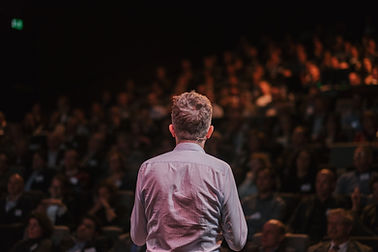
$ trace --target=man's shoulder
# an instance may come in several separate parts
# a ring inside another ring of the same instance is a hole
[[[324,242],[320,242],[313,245],[309,247],[308,252],[321,252],[325,251],[324,252],[328,251],[329,245],[330,247],[330,242],[328,241],[322,241]]]
[[[348,251],[355,252],[353,251],[364,252],[371,252],[373,251],[372,248],[357,241],[353,240],[350,241],[350,242]]]
[[[162,163],[170,163],[175,162],[190,163],[207,166],[219,168],[230,168],[230,165],[226,162],[216,157],[211,155],[204,152],[194,152],[196,153],[190,156],[188,155],[183,155],[179,153],[174,150],[155,156],[143,162],[142,167],[145,166],[153,164]]]

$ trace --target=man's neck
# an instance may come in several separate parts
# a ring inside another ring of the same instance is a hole
[[[199,142],[201,141],[189,140],[180,140],[176,138],[176,145],[180,144],[181,143],[192,143],[197,144],[203,148],[204,148],[205,142],[206,141]]]

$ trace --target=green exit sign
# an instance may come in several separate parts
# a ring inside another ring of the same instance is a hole
[[[13,18],[11,21],[11,28],[15,29],[16,30],[22,30],[23,28],[23,20],[18,18]]]

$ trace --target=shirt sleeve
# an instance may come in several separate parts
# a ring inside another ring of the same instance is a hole
[[[138,174],[137,183],[135,193],[135,198],[131,219],[130,235],[132,240],[136,245],[141,246],[145,244],[146,243],[147,231],[147,222],[145,214],[144,204],[144,200],[142,195],[143,171],[143,165],[139,170]]]
[[[228,168],[225,174],[224,195],[222,210],[222,227],[223,235],[228,244],[230,248],[236,251],[240,251],[244,246],[246,242],[248,230],[245,218],[239,198],[234,178],[232,172],[230,168]]]

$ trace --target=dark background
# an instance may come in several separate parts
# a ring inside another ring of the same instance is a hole
[[[234,49],[242,36],[254,41],[263,34],[269,34],[278,38],[288,32],[296,34],[313,29],[319,24],[330,28],[349,27],[340,31],[356,37],[361,35],[368,19],[376,23],[376,17],[372,18],[368,8],[332,8],[325,6],[290,7],[269,3],[258,6],[227,5],[202,6],[198,5],[177,7],[160,5],[130,6],[95,5],[63,4],[59,6],[50,6],[32,3],[34,1],[5,1],[0,8],[1,63],[0,82],[1,87],[0,110],[4,112],[9,120],[20,120],[33,103],[38,100],[45,104],[55,105],[55,98],[61,94],[69,95],[73,103],[83,106],[94,97],[98,97],[102,89],[118,90],[123,86],[128,78],[134,79],[139,85],[148,85],[157,65],[164,65],[171,71],[178,66],[180,59],[185,58],[192,60],[194,66],[199,66],[204,55],[218,54],[225,50]],[[23,18],[25,28],[21,31],[11,29],[10,24],[12,18]]]

